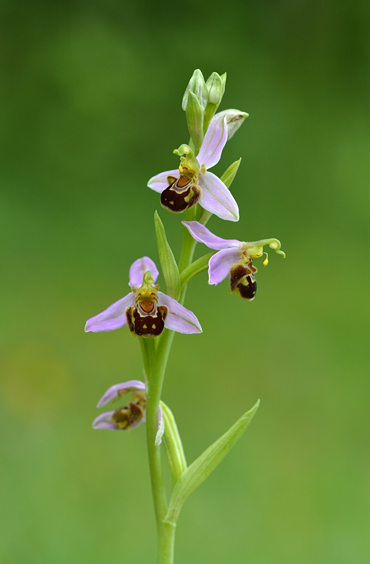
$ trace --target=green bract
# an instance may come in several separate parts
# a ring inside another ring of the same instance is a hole
[[[188,97],[186,109],[186,117],[189,134],[193,142],[196,153],[198,152],[201,146],[203,138],[204,111],[202,108],[198,99],[194,93],[190,91]]]
[[[167,240],[165,230],[162,222],[156,210],[154,216],[155,230],[156,234],[158,251],[163,273],[166,283],[168,294],[175,299],[178,300],[180,293],[181,286],[180,281],[179,270],[174,256],[170,246]]]

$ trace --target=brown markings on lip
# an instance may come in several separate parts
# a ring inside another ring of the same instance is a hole
[[[231,291],[236,293],[244,299],[249,301],[253,300],[256,294],[257,288],[257,283],[253,273],[258,270],[253,266],[251,261],[245,264],[240,263],[232,267],[230,271],[230,285]]]
[[[141,337],[153,337],[158,336],[164,331],[164,322],[169,311],[167,306],[158,306],[154,315],[147,314],[145,315],[141,315],[138,310],[139,306],[143,309],[140,303],[138,307],[129,306],[126,310],[126,317],[129,328],[131,332]]]
[[[252,275],[250,275],[243,278],[237,286],[237,290],[239,291],[241,297],[246,300],[250,301],[254,299],[256,294],[257,288],[257,283],[255,277]]]
[[[253,267],[251,263],[247,264],[238,264],[233,266],[230,271],[230,287],[233,292],[243,277],[248,275],[252,275],[254,271],[256,271],[255,267]]]
[[[187,177],[183,175],[164,190],[161,195],[161,205],[165,208],[176,213],[180,213],[195,205],[201,199],[202,191],[198,185],[192,184],[192,181]]]

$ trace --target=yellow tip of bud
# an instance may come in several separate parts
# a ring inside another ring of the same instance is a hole
[[[266,266],[268,265],[268,258],[267,258],[263,261],[263,265]]]

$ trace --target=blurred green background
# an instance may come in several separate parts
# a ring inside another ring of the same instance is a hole
[[[143,375],[139,346],[126,329],[104,334],[83,334],[84,322],[127,293],[127,272],[134,259],[147,254],[158,262],[153,226],[153,211],[158,209],[177,254],[181,243],[180,219],[160,208],[158,195],[145,187],[149,176],[177,166],[178,159],[170,152],[188,139],[180,98],[194,69],[229,73],[222,109],[235,106],[251,115],[227,146],[221,163],[213,170],[219,175],[237,157],[243,160],[232,189],[241,209],[241,221],[236,224],[213,218],[208,226],[222,236],[247,240],[278,236],[287,254],[286,261],[271,253],[268,269],[259,264],[257,300],[249,304],[230,294],[227,283],[209,288],[206,272],[189,286],[186,305],[196,313],[205,331],[201,336],[176,336],[164,389],[164,398],[175,412],[190,462],[261,397],[261,407],[247,433],[219,468],[187,502],[179,519],[176,552],[177,564],[248,562],[255,564],[341,564],[369,562],[370,451],[369,446],[369,268],[368,263],[370,148],[369,2],[282,0],[190,2],[48,1],[4,0],[1,5],[1,264],[1,369],[0,559],[3,564],[96,563],[112,561],[154,562],[155,534],[147,465],[144,427],[127,434],[91,431],[97,400],[109,385]]]

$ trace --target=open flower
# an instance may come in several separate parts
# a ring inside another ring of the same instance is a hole
[[[266,257],[263,263],[266,267],[268,263],[268,258],[267,253],[263,251],[264,246],[268,245],[279,254],[285,257],[285,253],[281,250],[281,245],[280,241],[274,238],[261,240],[254,242],[244,242],[232,239],[224,239],[217,236],[212,233],[203,225],[196,221],[183,221],[182,223],[186,226],[193,238],[197,241],[206,244],[209,248],[219,251],[210,258],[208,265],[209,284],[217,285],[230,275],[230,283],[231,291],[250,301],[254,299],[257,289],[257,284],[254,275],[258,270],[252,263],[253,259],[260,257],[265,253]]]
[[[223,219],[233,221],[239,221],[239,212],[237,203],[227,187],[219,178],[208,170],[218,163],[227,140],[234,132],[228,127],[235,127],[231,116],[226,112],[221,112],[212,118],[197,157],[195,157],[189,146],[183,145],[173,152],[181,157],[179,169],[162,172],[149,180],[148,187],[161,194],[161,202],[162,206],[174,212],[182,212],[199,202],[203,208]],[[238,116],[248,115],[230,109]]]
[[[199,322],[193,313],[181,305],[174,299],[159,291],[159,286],[154,284],[159,274],[155,263],[148,257],[144,257],[135,261],[130,268],[129,277],[129,284],[131,292],[110,306],[105,310],[87,321],[84,331],[105,332],[114,330],[128,325],[131,333],[144,337],[152,337],[160,335],[165,327],[171,330],[187,334],[203,332]]]
[[[134,428],[145,422],[146,397],[145,384],[138,380],[133,380],[114,385],[109,388],[98,402],[97,407],[100,408],[124,395],[132,393],[132,400],[126,406],[110,411],[102,413],[94,420],[92,425],[94,429],[121,430],[129,430]],[[160,445],[164,431],[164,427],[162,411],[159,406],[158,419],[158,429],[155,441],[156,445]]]

